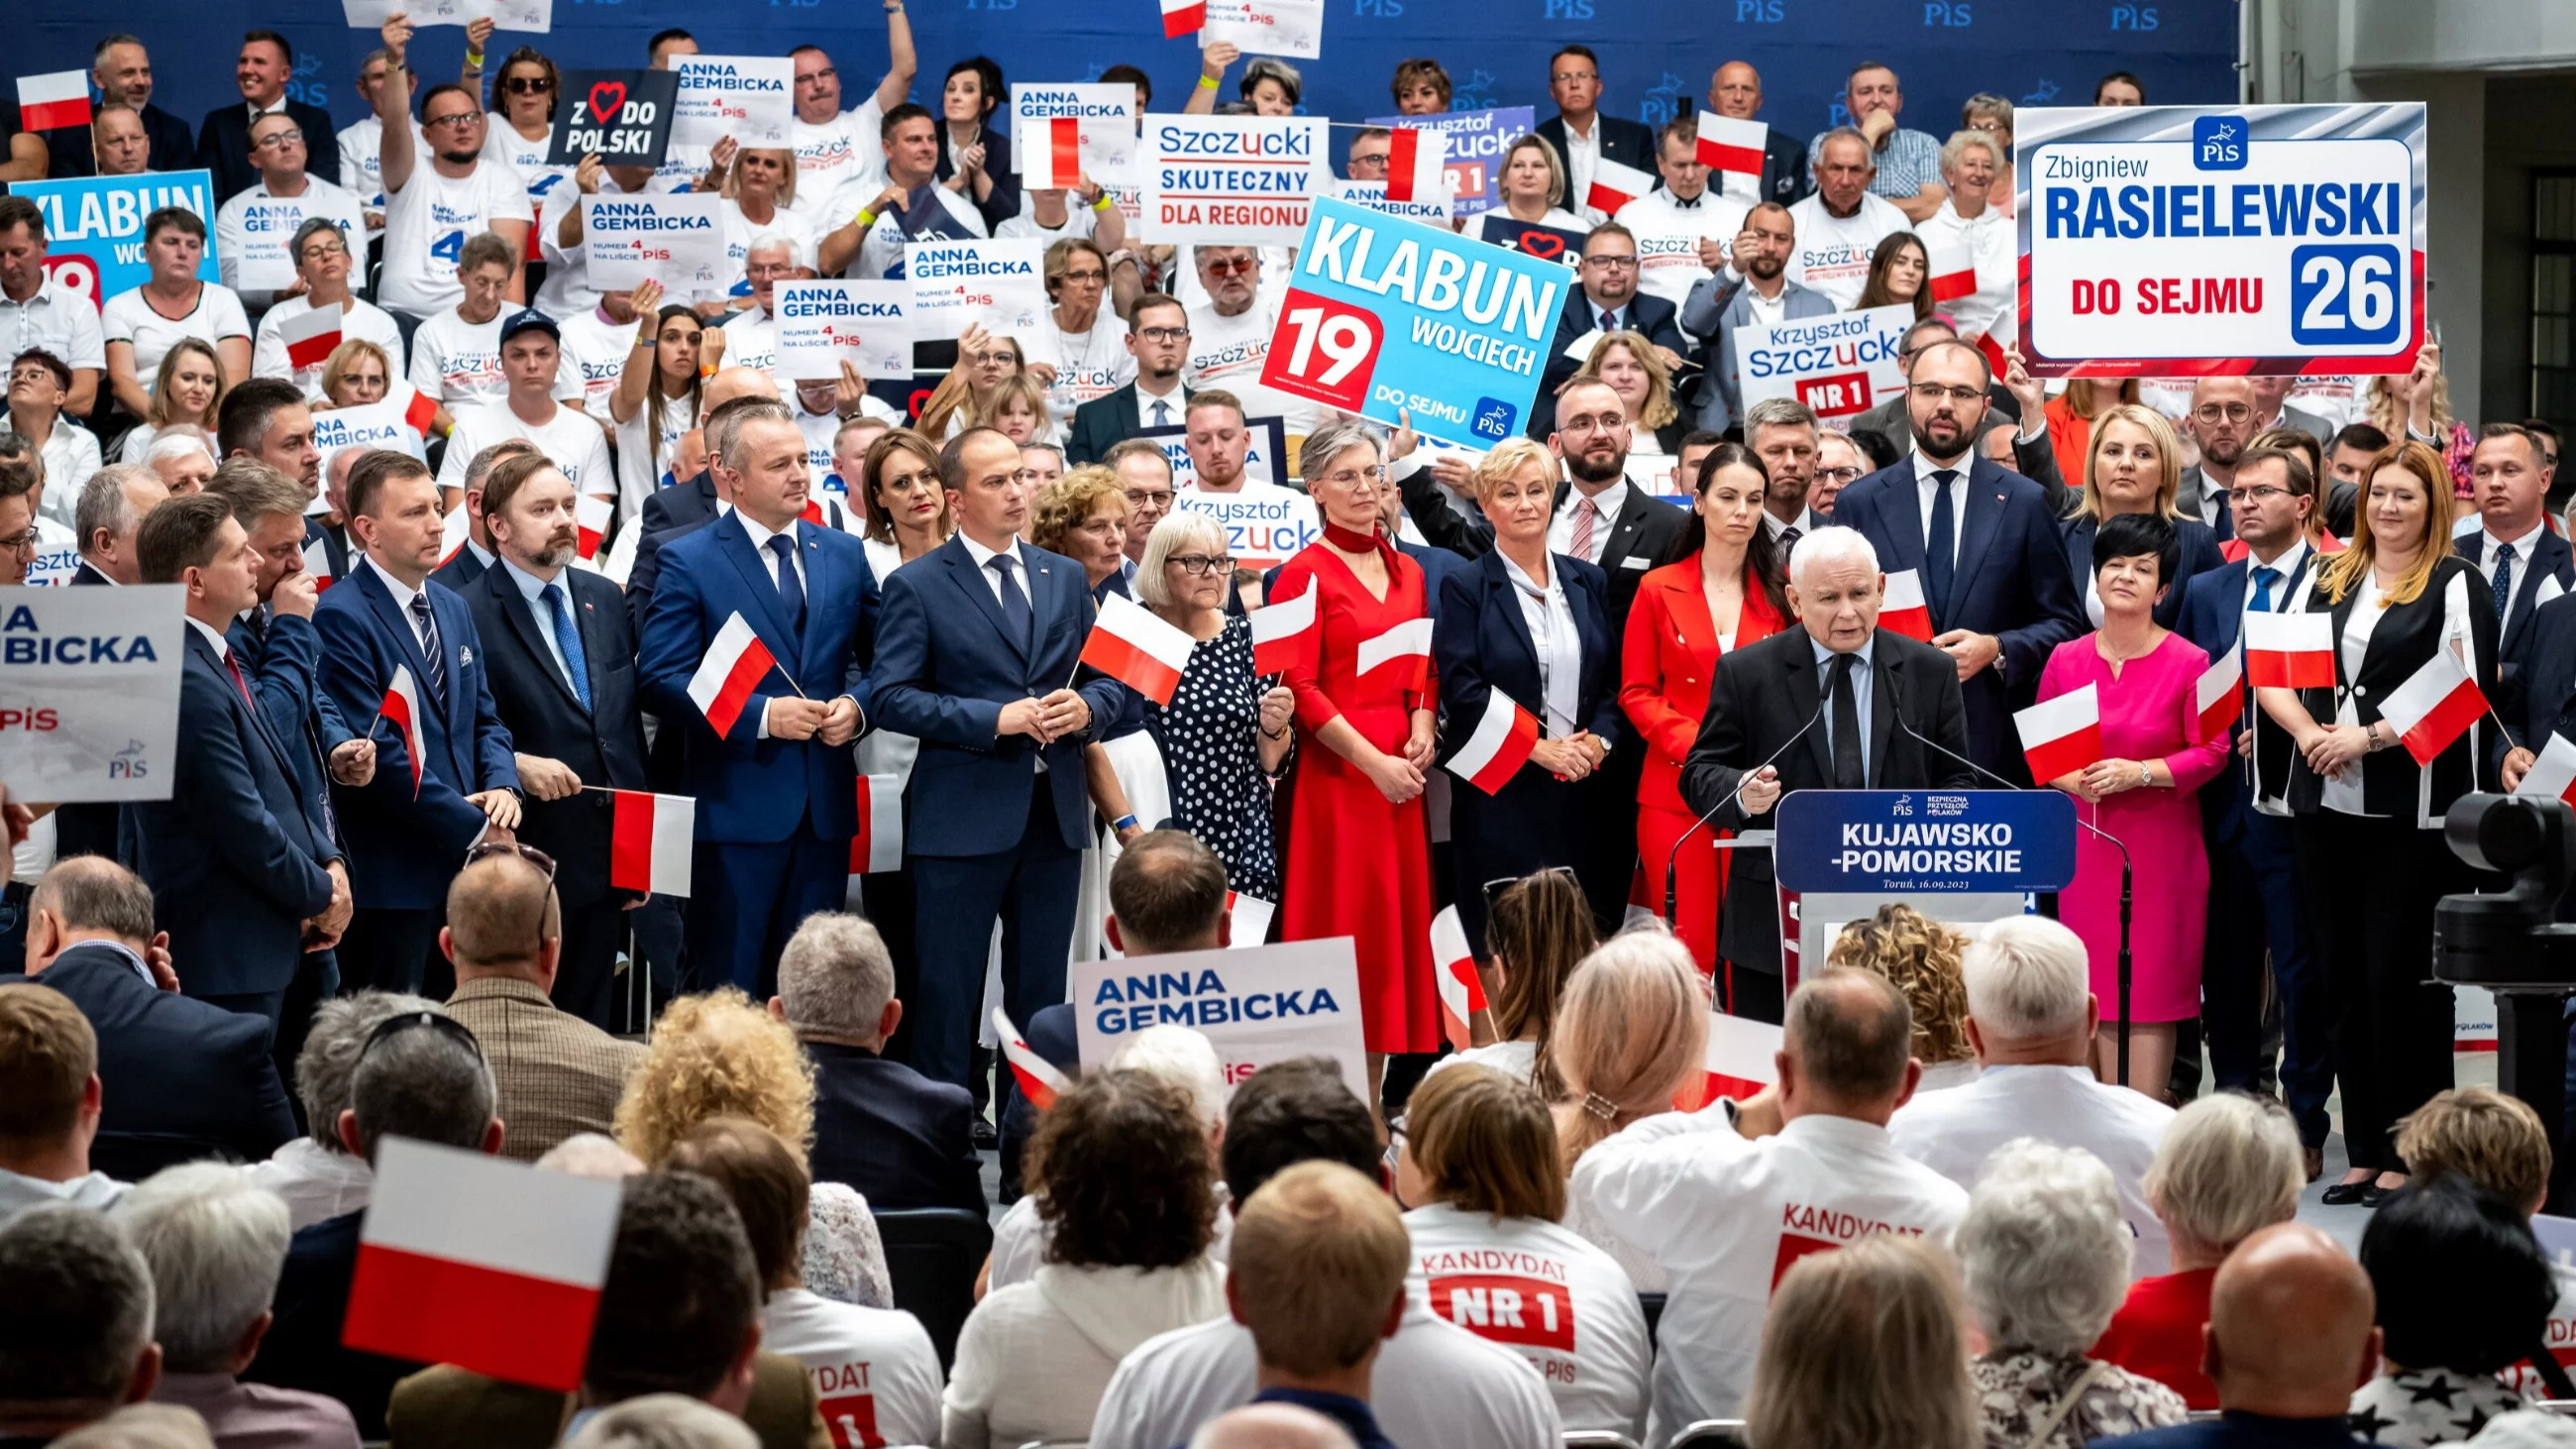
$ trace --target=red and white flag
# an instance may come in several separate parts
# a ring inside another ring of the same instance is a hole
[[[2003,378],[2009,373],[2011,360],[2006,348],[1991,332],[1982,332],[1973,337],[1974,344],[1987,361],[1992,378]]]
[[[319,535],[305,542],[302,552],[303,571],[316,579],[317,593],[330,587],[334,580],[330,570],[329,555],[325,542]]]
[[[613,518],[615,505],[614,500],[602,495],[578,494],[575,501],[575,511],[577,531],[577,555],[584,560],[594,559]]]
[[[903,862],[902,777],[890,774],[859,776],[857,783],[857,830],[852,839],[849,858],[849,875],[854,877],[900,870]]]
[[[1927,243],[1927,285],[1936,304],[1947,304],[1973,295],[1979,286],[1973,249],[1954,239],[1943,239]]]
[[[2034,781],[2044,784],[2098,763],[2103,757],[2100,729],[2098,686],[2089,683],[2079,689],[2015,713],[2014,719]]]
[[[1082,121],[1078,117],[1059,116],[1045,119],[1034,127],[1035,136],[1020,142],[1024,149],[1022,185],[1032,189],[1060,189],[1074,186],[1081,172],[1080,147]]]
[[[297,369],[321,367],[342,342],[343,309],[339,303],[309,309],[303,314],[280,321],[279,332],[285,343],[290,367]]]
[[[1264,945],[1275,911],[1274,902],[1229,890],[1227,904],[1230,917],[1230,946],[1235,949],[1253,949]]]
[[[1500,690],[1489,690],[1487,705],[1475,728],[1447,763],[1446,768],[1489,796],[1498,792],[1528,760],[1540,736],[1537,719]]]
[[[1429,930],[1443,1033],[1454,1048],[1463,1050],[1472,1045],[1470,1026],[1472,1014],[1488,1006],[1456,905],[1452,904],[1436,915]]]
[[[1206,0],[1159,0],[1165,38],[1173,38],[1202,31],[1206,23]]]
[[[1063,1073],[1028,1045],[1000,1007],[994,1007],[991,1018],[1004,1056],[1021,1093],[1041,1113],[1052,1106],[1058,1095],[1069,1088],[1070,1083]]]
[[[1720,175],[1720,192],[1746,200],[1757,197],[1769,127],[1764,122],[1723,117],[1704,110],[1697,113],[1696,159]]]
[[[1700,1106],[1720,1098],[1747,1099],[1777,1082],[1777,1055],[1783,1048],[1783,1027],[1712,1010],[1704,1054],[1704,1094]]]
[[[1319,641],[1317,599],[1320,592],[1312,588],[1292,599],[1273,602],[1249,614],[1256,676],[1284,675],[1297,663],[1311,659],[1313,647]]]
[[[1197,641],[1186,631],[1173,626],[1124,595],[1113,591],[1103,596],[1094,626],[1080,654],[1080,661],[1136,689],[1159,706],[1169,705]]]
[[[426,393],[412,390],[404,414],[405,423],[426,438],[434,425],[439,404]]]
[[[739,612],[734,612],[721,627],[689,684],[687,692],[718,735],[728,735],[762,679],[775,665],[774,656]]]
[[[1428,200],[1448,194],[1446,171],[1448,135],[1445,131],[1416,127],[1401,127],[1392,129],[1385,184],[1388,201]]]
[[[380,705],[380,715],[395,722],[400,733],[408,759],[416,799],[422,778],[425,754],[424,715],[416,682],[406,665],[396,664]]]
[[[470,511],[461,498],[457,505],[448,511],[442,521],[442,536],[440,544],[440,567],[444,567],[464,550],[470,538]]]
[[[2195,696],[2197,731],[2195,739],[2202,744],[2219,738],[2242,716],[2244,700],[2243,681],[2243,644],[2241,639],[2198,677]]]
[[[2379,710],[2419,765],[2427,765],[2486,713],[2489,704],[2458,657],[2448,647],[2437,647],[2431,658],[2408,679],[2382,697]]]
[[[1433,629],[1431,619],[1425,617],[1400,623],[1374,638],[1361,642],[1356,652],[1356,674],[1364,678],[1382,667],[1393,667],[1400,671],[1401,688],[1417,691],[1424,687],[1428,676]]]
[[[21,111],[20,129],[30,132],[89,125],[93,119],[88,74],[80,69],[17,78],[18,103]]]
[[[2552,733],[2514,793],[2517,797],[2561,800],[2576,806],[2576,742],[2563,735]]]
[[[1605,158],[1595,161],[1593,175],[1582,202],[1585,207],[1614,215],[1621,207],[1649,193],[1654,186],[1654,178],[1646,172]]]
[[[2333,620],[2328,613],[2247,612],[2243,617],[2242,641],[2247,679],[2257,688],[2289,688],[2332,687],[2336,682]]]
[[[1887,574],[1878,626],[1928,644],[1933,636],[1932,621],[1918,571],[1909,569]]]
[[[612,849],[609,882],[612,888],[685,898],[690,895],[695,813],[695,798],[624,790],[612,791]]]
[[[497,1379],[563,1393],[578,1389],[618,1224],[622,1189],[613,1181],[548,1171],[494,1156],[389,1136],[379,1146],[340,1339],[346,1347],[406,1360],[447,1363]]]

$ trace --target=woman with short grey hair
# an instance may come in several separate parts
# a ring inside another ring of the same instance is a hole
[[[2180,1396],[2163,1385],[2086,1356],[2122,1302],[2130,1272],[2130,1240],[2109,1169],[2090,1153],[2022,1138],[1996,1150],[1972,1191],[1957,1243],[1968,1304],[1988,1344],[1972,1367],[1988,1449],[2077,1449],[2093,1439],[2182,1423],[2188,1415]]]

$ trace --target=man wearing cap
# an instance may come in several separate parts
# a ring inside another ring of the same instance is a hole
[[[531,307],[504,318],[500,334],[500,355],[508,392],[503,402],[473,404],[460,407],[438,478],[442,491],[461,496],[467,464],[486,447],[511,439],[526,439],[558,467],[578,492],[613,497],[617,486],[604,435],[595,421],[557,402],[555,394],[560,356],[560,331],[555,320]]]

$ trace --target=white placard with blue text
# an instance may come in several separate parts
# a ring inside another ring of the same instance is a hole
[[[1353,939],[1339,937],[1238,950],[1226,949],[1076,963],[1070,969],[1069,993],[1075,1009],[1079,1062],[1086,1073],[1099,1070],[1137,1033],[1158,1024],[1184,1025],[1207,1036],[1221,1059],[1228,1091],[1263,1064],[1317,1054],[1335,1059],[1352,1090],[1366,1092],[1366,1056]]]
[[[1034,238],[945,240],[907,243],[905,265],[912,300],[906,312],[918,340],[957,340],[971,321],[995,335],[1015,338],[1026,361],[1054,362],[1055,329],[1045,323],[1048,304],[1043,277],[1044,242]]]
[[[723,198],[706,194],[586,195],[581,200],[589,284],[604,291],[631,289],[647,279],[657,281],[674,301],[725,284],[725,240],[719,211]]]
[[[1741,402],[1745,407],[1777,397],[1799,401],[1826,421],[1853,417],[1902,392],[1905,384],[1898,357],[1902,336],[1916,321],[1911,305],[1898,304],[1767,324],[1748,324],[1735,329]]]
[[[325,461],[344,448],[387,449],[426,461],[423,435],[405,419],[405,403],[392,400],[353,407],[321,410],[312,413],[314,446]]]
[[[194,212],[205,225],[208,243],[197,274],[203,282],[221,281],[212,235],[217,206],[209,171],[199,169],[177,172],[8,183],[8,193],[31,200],[44,215],[47,242],[45,268],[57,286],[89,301],[94,306],[149,279],[151,269],[144,255],[143,223],[157,209],[175,206]]]
[[[1244,53],[1307,59],[1319,59],[1324,13],[1323,0],[1206,0],[1204,25],[1198,35],[1202,49],[1220,41],[1231,41]]]
[[[1149,115],[1143,150],[1144,188],[1142,230],[1156,245],[1295,245],[1305,231],[1315,198],[1330,194],[1333,178],[1328,166],[1327,122],[1321,118],[1290,117]]]
[[[69,803],[169,799],[174,781],[185,589],[177,585],[139,585],[120,588],[0,587],[0,781],[6,781],[13,799]]]
[[[679,77],[671,141],[680,146],[710,146],[729,137],[744,147],[788,146],[793,112],[793,59],[786,57],[690,55],[674,57],[673,65]]]
[[[1102,187],[1134,185],[1137,168],[1136,98],[1134,85],[1094,83],[1014,84],[1010,120],[1015,157],[1026,157],[1032,148],[1048,144],[1051,121],[1067,118],[1077,121],[1078,163],[1085,178]],[[1024,175],[1032,170],[1030,162],[1022,161]]]
[[[911,379],[914,332],[907,314],[912,294],[911,284],[898,280],[861,281],[825,280],[776,283],[776,375],[783,381],[838,379],[843,362],[851,364],[863,380]]]

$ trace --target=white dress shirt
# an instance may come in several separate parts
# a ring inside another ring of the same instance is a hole
[[[581,693],[581,685],[574,677],[555,630],[553,611],[543,597],[546,588],[555,587],[561,592],[567,617],[571,618],[575,606],[569,585],[565,583],[566,571],[559,571],[556,580],[538,579],[505,557],[497,562],[507,573],[527,604],[537,624],[537,632],[547,653],[568,685],[574,689],[577,696]]]
[[[2538,571],[2533,566],[2534,545],[2547,530],[2545,512],[2544,517],[2523,534],[2511,539],[2500,538],[2491,528],[2483,529],[2482,551],[2478,563],[2481,574],[2491,585],[2496,575],[2501,547],[2512,546],[2514,568],[2504,617],[2510,619],[2519,598],[2533,587],[2533,580]]]
[[[1577,718],[1582,661],[1581,643],[1561,569],[1552,569],[1547,585],[1539,585],[1515,562],[1505,555],[1503,563],[1534,646],[1543,694],[1543,738],[1566,738],[1581,730]]]
[[[1620,511],[1629,492],[1625,479],[1615,482],[1591,497],[1596,513],[1590,548],[1579,553],[1573,546],[1575,516],[1586,495],[1580,486],[1570,484],[1551,521],[1547,538],[1550,553],[1572,555],[1594,564],[1600,564]]]
[[[1186,407],[1184,387],[1176,376],[1170,391],[1158,394],[1146,390],[1140,375],[1135,381],[1140,426],[1147,427],[1174,426],[1184,424]],[[1154,409],[1158,403],[1167,406],[1168,418],[1158,422],[1154,415]]]
[[[1953,509],[1952,562],[1955,569],[1959,541],[1963,534],[1968,497],[1967,483],[1974,456],[1963,456],[1951,464],[1936,463],[1918,449],[1912,456],[1917,486],[1921,534],[1928,552],[1932,535],[1932,523],[1937,483],[1933,475],[1944,467],[1955,473],[1949,487]]]
[[[1566,139],[1564,152],[1567,174],[1567,197],[1574,209],[1593,222],[1606,221],[1609,215],[1585,204],[1601,155],[1601,118],[1596,110],[1589,134],[1579,131],[1568,117],[1563,127]]]
[[[2271,612],[2289,612],[2298,597],[2289,587],[2290,579],[2300,568],[2310,548],[2304,538],[2299,538],[2268,564],[2249,553],[2246,559],[2246,581],[2240,612],[2251,609],[2259,588],[2256,571],[2265,568],[2277,570],[2280,576],[2274,583],[2269,608]],[[2302,591],[2312,583],[2312,578],[2300,580]]]

